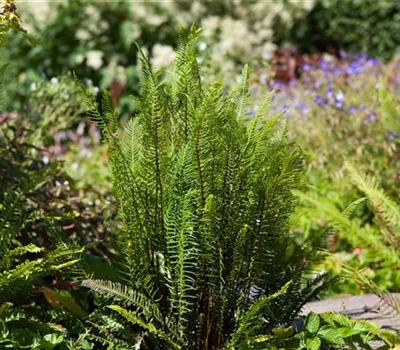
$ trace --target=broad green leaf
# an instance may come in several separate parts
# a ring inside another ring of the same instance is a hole
[[[339,334],[344,338],[346,338],[350,337],[354,335],[360,334],[362,332],[361,330],[346,328],[347,327],[342,327],[338,329]]]
[[[331,325],[334,325],[334,321],[335,322],[344,327],[348,328],[352,328],[352,324],[351,320],[347,317],[338,313],[328,312],[326,313],[322,313],[321,316],[324,321]]]
[[[317,337],[313,337],[315,338],[310,338],[306,339],[306,346],[307,350],[316,350],[320,349],[321,344],[321,340]]]
[[[316,333],[318,330],[320,325],[319,316],[316,314],[312,312],[310,312],[307,316],[305,322],[305,327],[308,332],[312,333]]]
[[[320,328],[318,332],[318,336],[330,343],[338,345],[342,345],[344,344],[344,340],[337,330],[332,328],[328,326],[324,326]]]

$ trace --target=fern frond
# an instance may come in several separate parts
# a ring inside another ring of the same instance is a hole
[[[366,200],[368,198],[364,197],[363,197],[356,200],[350,204],[342,211],[342,215],[348,218],[352,217],[351,216],[354,212],[358,206],[360,204]]]
[[[146,319],[150,320],[154,318],[161,323],[163,318],[159,309],[157,305],[154,301],[149,300],[146,296],[140,293],[127,288],[119,283],[114,283],[109,281],[97,280],[83,280],[82,285],[104,295],[108,298],[119,302],[123,305],[132,305],[138,308],[137,313],[143,314]]]
[[[358,188],[361,191],[366,195],[374,210],[379,219],[381,219],[384,226],[386,227],[391,240],[398,241],[394,244],[400,244],[400,204],[396,203],[387,196],[382,189],[378,188],[375,178],[361,175],[354,165],[346,161],[346,167],[352,181]]]
[[[28,245],[16,248],[9,251],[0,259],[0,269],[6,269],[10,268],[12,258],[23,254],[30,253],[38,253],[44,251],[44,248],[37,247],[36,245],[32,244],[28,244]]]
[[[249,89],[249,84],[250,70],[248,65],[245,65],[242,72],[242,82],[235,88],[232,91],[228,96],[228,100],[230,104],[230,108],[238,120],[242,120],[246,117],[248,109],[250,105],[251,101],[251,95]]]
[[[143,135],[142,129],[138,118],[131,118],[127,123],[125,127],[124,131],[121,136],[121,148],[125,155],[127,161],[133,173],[138,165],[141,159],[143,150],[143,146],[140,140],[142,139]]]
[[[335,228],[337,233],[344,239],[348,240],[353,246],[357,246],[361,243],[366,247],[372,247],[380,256],[388,262],[390,261],[397,265],[399,258],[395,248],[387,245],[383,242],[378,234],[369,226],[365,226],[361,227],[359,223],[354,220],[349,219],[347,215],[343,215],[341,211],[337,209],[335,205],[312,193],[307,194],[297,191],[293,192],[301,199],[313,205],[318,212],[324,213],[324,216],[330,221],[331,225]]]
[[[147,323],[140,318],[136,313],[129,311],[117,305],[111,305],[107,307],[117,312],[126,319],[134,325],[138,325],[147,331],[151,334],[162,339],[162,340],[166,341],[168,345],[177,350],[182,348],[172,340],[165,332],[161,330],[156,328],[153,324]]]
[[[103,139],[107,139],[113,135],[113,130],[109,128],[109,124],[110,120],[114,117],[114,113],[110,113],[110,110],[107,108],[108,104],[104,102],[108,100],[107,92],[103,94],[103,99],[102,101],[105,108],[105,114],[102,114],[92,96],[86,87],[78,77],[74,74],[75,89],[78,94],[82,100],[83,105],[86,107],[85,113],[89,116],[90,120],[95,123],[98,127],[101,133]]]
[[[270,305],[271,301],[286,293],[292,282],[288,282],[277,292],[269,296],[259,298],[259,299],[254,302],[246,313],[242,318],[238,320],[238,325],[236,330],[232,335],[232,339],[228,347],[228,348],[233,349],[241,348],[241,346],[245,346],[246,342],[252,337],[256,335],[262,325],[262,321],[260,316]]]

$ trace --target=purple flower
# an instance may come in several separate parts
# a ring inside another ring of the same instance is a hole
[[[314,87],[315,89],[319,89],[321,86],[322,85],[320,81],[318,79],[316,82],[315,80]]]
[[[343,107],[343,102],[339,100],[335,99],[335,100],[334,104],[337,109],[342,109]]]
[[[357,75],[365,71],[366,69],[363,62],[360,60],[356,60],[352,62],[346,67],[346,73],[349,75]]]
[[[251,93],[254,94],[256,94],[258,90],[257,87],[252,87],[251,89]]]
[[[380,60],[377,58],[368,58],[367,60],[367,64],[371,66],[379,66],[380,64]]]
[[[377,120],[377,117],[375,113],[369,113],[365,119],[364,121],[364,125],[365,123],[366,125]]]
[[[329,66],[328,62],[324,59],[323,58],[320,62],[320,67],[322,71],[327,72],[329,70]]]
[[[282,86],[279,82],[274,80],[275,81],[273,81],[271,86],[273,90],[276,90],[281,89],[281,85]]]
[[[321,96],[318,95],[314,97],[314,101],[318,106],[322,106],[323,105],[323,101],[321,97]]]
[[[354,114],[356,112],[356,108],[354,106],[350,106],[347,110],[348,113],[350,114]]]
[[[362,103],[361,105],[359,105],[358,109],[361,111],[363,111],[365,107]]]
[[[252,107],[248,109],[248,116],[253,117],[255,114],[255,109]]]
[[[342,74],[342,69],[340,68],[335,68],[333,72],[334,75],[338,76]]]
[[[332,88],[328,88],[328,89],[326,93],[326,97],[329,99],[333,98],[333,92]]]
[[[391,141],[393,141],[399,137],[398,133],[394,132],[396,133],[392,133],[388,134],[387,138]]]
[[[304,71],[310,71],[311,69],[311,65],[307,63],[304,63],[302,67]]]
[[[300,108],[300,112],[303,114],[308,114],[310,112],[310,108],[309,108],[308,104],[302,104]]]

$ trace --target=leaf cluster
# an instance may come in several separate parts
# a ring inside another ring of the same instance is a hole
[[[151,349],[164,348],[186,349],[253,348],[253,339],[260,334],[268,334],[275,326],[292,320],[306,302],[314,297],[325,285],[325,275],[312,275],[310,266],[317,254],[306,246],[297,246],[289,228],[289,220],[296,203],[291,190],[297,187],[303,164],[302,153],[286,140],[285,126],[278,127],[279,115],[268,119],[270,94],[260,106],[254,118],[250,120],[247,115],[251,100],[249,89],[249,69],[245,67],[241,83],[228,94],[218,81],[205,90],[202,85],[197,61],[199,30],[193,28],[188,32],[181,30],[180,42],[170,76],[151,69],[148,59],[139,48],[143,71],[142,92],[137,101],[139,113],[121,129],[108,92],[103,93],[99,106],[78,79],[76,86],[86,106],[86,113],[98,126],[108,148],[114,191],[121,229],[112,237],[122,258],[122,281],[87,280],[82,283],[115,303],[108,307],[132,323],[140,340],[135,346]]]

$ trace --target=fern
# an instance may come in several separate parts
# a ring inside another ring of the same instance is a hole
[[[118,122],[118,115],[110,109],[112,104],[96,105],[81,83],[76,83],[93,121],[97,123],[108,146],[113,185],[121,228],[112,238],[123,260],[123,284],[104,281],[87,280],[82,284],[121,304],[109,307],[133,324],[138,333],[141,347],[151,349],[165,348],[204,349],[226,348],[235,333],[239,332],[234,341],[237,348],[246,347],[246,338],[270,333],[275,325],[291,321],[305,304],[326,286],[326,276],[310,274],[310,266],[316,258],[315,252],[306,246],[298,246],[289,230],[289,219],[296,203],[292,191],[298,185],[304,159],[301,152],[286,141],[285,126],[278,128],[279,116],[268,118],[271,95],[267,96],[254,119],[249,121],[246,115],[250,102],[248,66],[243,69],[243,80],[231,93],[225,94],[220,82],[212,83],[206,91],[202,86],[197,58],[197,47],[200,31],[193,27],[187,32],[181,29],[181,41],[170,73],[153,72],[147,58],[139,48],[143,71],[142,94],[137,100],[138,114],[119,130],[113,129]]]
[[[380,221],[383,232],[385,236],[395,248],[400,248],[400,205],[387,196],[382,189],[378,188],[375,180],[371,177],[363,176],[351,163],[347,162],[346,167],[353,183],[358,189],[366,195],[375,213]]]
[[[384,274],[386,269],[395,274],[400,265],[400,257],[398,252],[400,245],[400,205],[386,195],[384,191],[378,187],[377,182],[373,177],[363,174],[349,162],[345,162],[351,182],[366,196],[355,201],[341,212],[333,203],[312,191],[306,193],[295,191],[297,196],[314,207],[315,214],[320,218],[321,214],[329,223],[330,227],[340,239],[349,243],[353,247],[360,247],[373,258],[368,262],[363,262],[362,267],[368,268],[370,264],[374,264],[374,268],[378,277],[380,269]],[[338,264],[346,277],[379,296],[384,304],[392,310],[399,310],[396,298],[386,291],[378,287],[366,277],[362,270],[358,271],[351,267],[342,264],[342,262],[334,261],[334,264]],[[363,224],[360,219],[351,217],[358,204],[367,201],[376,219],[377,225]],[[395,291],[397,287],[394,282],[393,287]]]

